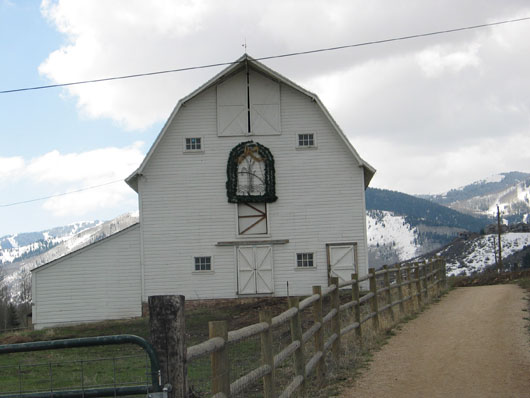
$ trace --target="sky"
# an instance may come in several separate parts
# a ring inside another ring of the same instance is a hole
[[[262,61],[269,67],[318,95],[364,160],[378,170],[370,186],[415,194],[440,193],[504,171],[530,171],[530,20],[498,26],[307,55]],[[525,0],[464,0],[344,1],[154,0],[58,0],[0,0],[0,90],[6,90],[234,61],[246,51],[254,58],[386,39],[530,16],[530,3]],[[41,230],[83,220],[106,220],[137,209],[137,194],[122,181],[140,164],[178,100],[223,69],[218,67],[139,78],[57,88],[0,94],[0,235]]]

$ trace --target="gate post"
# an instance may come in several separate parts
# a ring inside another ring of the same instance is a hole
[[[186,356],[184,305],[185,303],[185,297],[181,295],[148,296],[149,314],[149,321],[151,342],[158,356],[160,365],[162,386],[170,383],[172,388],[168,392],[168,398],[188,398],[188,392]]]

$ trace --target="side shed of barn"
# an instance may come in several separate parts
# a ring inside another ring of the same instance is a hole
[[[136,224],[117,233],[33,270],[32,275],[33,324],[36,329],[53,326],[113,319],[120,319],[141,316],[140,224]]]

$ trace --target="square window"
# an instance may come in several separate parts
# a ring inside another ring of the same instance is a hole
[[[199,137],[195,137],[191,138],[185,138],[185,150],[188,151],[201,151],[202,149],[202,139]]]
[[[297,267],[314,267],[314,253],[297,253]]]
[[[306,134],[298,134],[298,146],[301,147],[314,147],[315,145],[315,138],[313,133],[310,133]]]
[[[209,256],[205,257],[194,257],[195,269],[195,271],[211,271],[211,258],[212,257]]]

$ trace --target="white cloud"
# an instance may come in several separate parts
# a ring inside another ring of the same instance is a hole
[[[22,173],[24,169],[24,159],[21,157],[0,157],[0,180],[10,178],[16,177]]]
[[[418,193],[455,187],[457,179],[483,178],[487,174],[518,169],[528,171],[529,158],[520,150],[516,156],[508,153],[507,142],[521,148],[516,142],[530,133],[530,80],[527,75],[530,67],[527,39],[530,35],[530,22],[520,22],[494,27],[313,55],[266,61],[269,66],[319,95],[363,157],[379,170],[372,185],[382,184],[397,190]],[[234,1],[155,1],[45,0],[42,4],[42,13],[64,36],[67,41],[41,64],[39,72],[55,83],[160,70],[234,60],[243,52],[241,45],[246,38],[249,53],[256,57],[395,37],[530,15],[528,4],[525,0],[488,0],[431,2],[418,0],[407,2],[344,0],[335,2],[286,0],[265,2]],[[167,118],[176,101],[196,88],[220,69],[196,71],[65,88],[64,93],[75,98],[81,113],[89,118],[110,118],[128,129],[142,129]],[[489,163],[481,156],[492,144],[506,159],[491,153],[498,163]],[[51,180],[53,174],[41,173],[39,178]],[[50,163],[54,162],[54,154],[48,154]],[[75,178],[73,172],[62,178]]]
[[[143,159],[143,154],[141,150],[143,143],[138,141],[131,146],[120,148],[111,147],[98,149],[80,153],[74,153],[62,154],[56,150],[45,154],[30,161],[27,166],[26,172],[30,177],[39,182],[44,182],[54,184],[59,184],[83,181],[92,184],[97,184],[120,178],[124,178],[132,172],[140,163]]]
[[[125,203],[131,207],[135,207],[136,195],[122,180],[138,167],[144,157],[142,149],[143,143],[137,142],[132,145],[121,148],[111,147],[98,149],[85,152],[63,154],[56,150],[27,161],[20,157],[8,158],[0,158],[1,177],[17,191],[17,184],[31,183],[35,188],[39,187],[40,192],[46,192],[45,196],[60,195],[45,201],[41,207],[56,216],[65,216],[69,215],[80,216],[99,209],[108,209],[114,207],[124,207]],[[82,190],[83,191],[64,195],[62,194]],[[23,198],[26,200],[35,198]],[[98,187],[93,189],[85,188]]]

